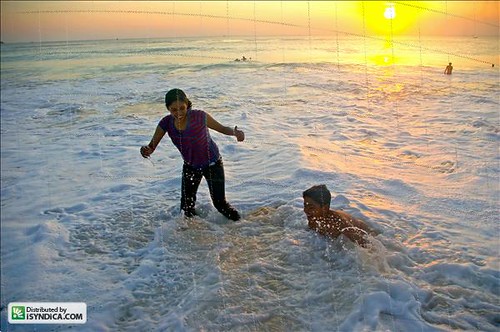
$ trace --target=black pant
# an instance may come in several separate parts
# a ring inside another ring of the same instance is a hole
[[[195,207],[197,191],[202,178],[205,177],[208,185],[212,201],[216,209],[227,218],[235,221],[240,219],[239,213],[226,201],[225,194],[225,181],[223,164],[222,160],[218,160],[214,165],[206,167],[202,169],[196,169],[190,166],[185,163],[183,167],[181,195],[181,209],[184,210],[186,216],[191,217],[195,215]]]

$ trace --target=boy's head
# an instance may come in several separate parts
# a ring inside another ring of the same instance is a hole
[[[320,217],[329,210],[331,199],[331,195],[325,184],[317,185],[310,188],[303,192],[304,206],[304,212],[308,218]]]
[[[187,108],[191,108],[192,104],[185,93],[180,89],[174,88],[176,89],[172,89],[166,93],[165,98],[165,104],[168,110],[173,103],[178,102],[185,103]]]

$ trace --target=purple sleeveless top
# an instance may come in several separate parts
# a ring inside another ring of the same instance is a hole
[[[208,166],[214,163],[220,159],[220,154],[217,146],[210,136],[207,124],[207,116],[205,112],[200,110],[195,110],[189,109],[187,112],[187,124],[185,130],[178,130],[174,124],[174,118],[171,114],[166,116],[157,124],[166,132],[167,132],[173,143],[179,150],[183,158],[185,163],[194,168],[200,169]]]

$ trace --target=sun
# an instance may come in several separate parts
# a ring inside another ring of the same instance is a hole
[[[419,20],[430,12],[419,8],[434,8],[432,3],[424,3],[421,1],[391,1],[364,1],[356,2],[356,10],[359,20],[366,23],[366,33],[373,35],[386,36],[390,34],[396,36],[418,33],[419,24]]]
[[[393,3],[387,3],[386,6],[384,13],[384,17],[387,19],[391,19],[391,20],[395,18],[396,16],[396,12],[395,7]]]

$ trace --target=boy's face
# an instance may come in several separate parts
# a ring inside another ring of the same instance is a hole
[[[308,219],[318,218],[322,216],[323,216],[325,208],[313,200],[309,197],[304,197],[304,212],[306,215]]]
[[[187,112],[188,105],[185,102],[177,100],[177,101],[172,102],[168,108],[168,109],[175,119],[179,121],[183,121],[185,119]]]

